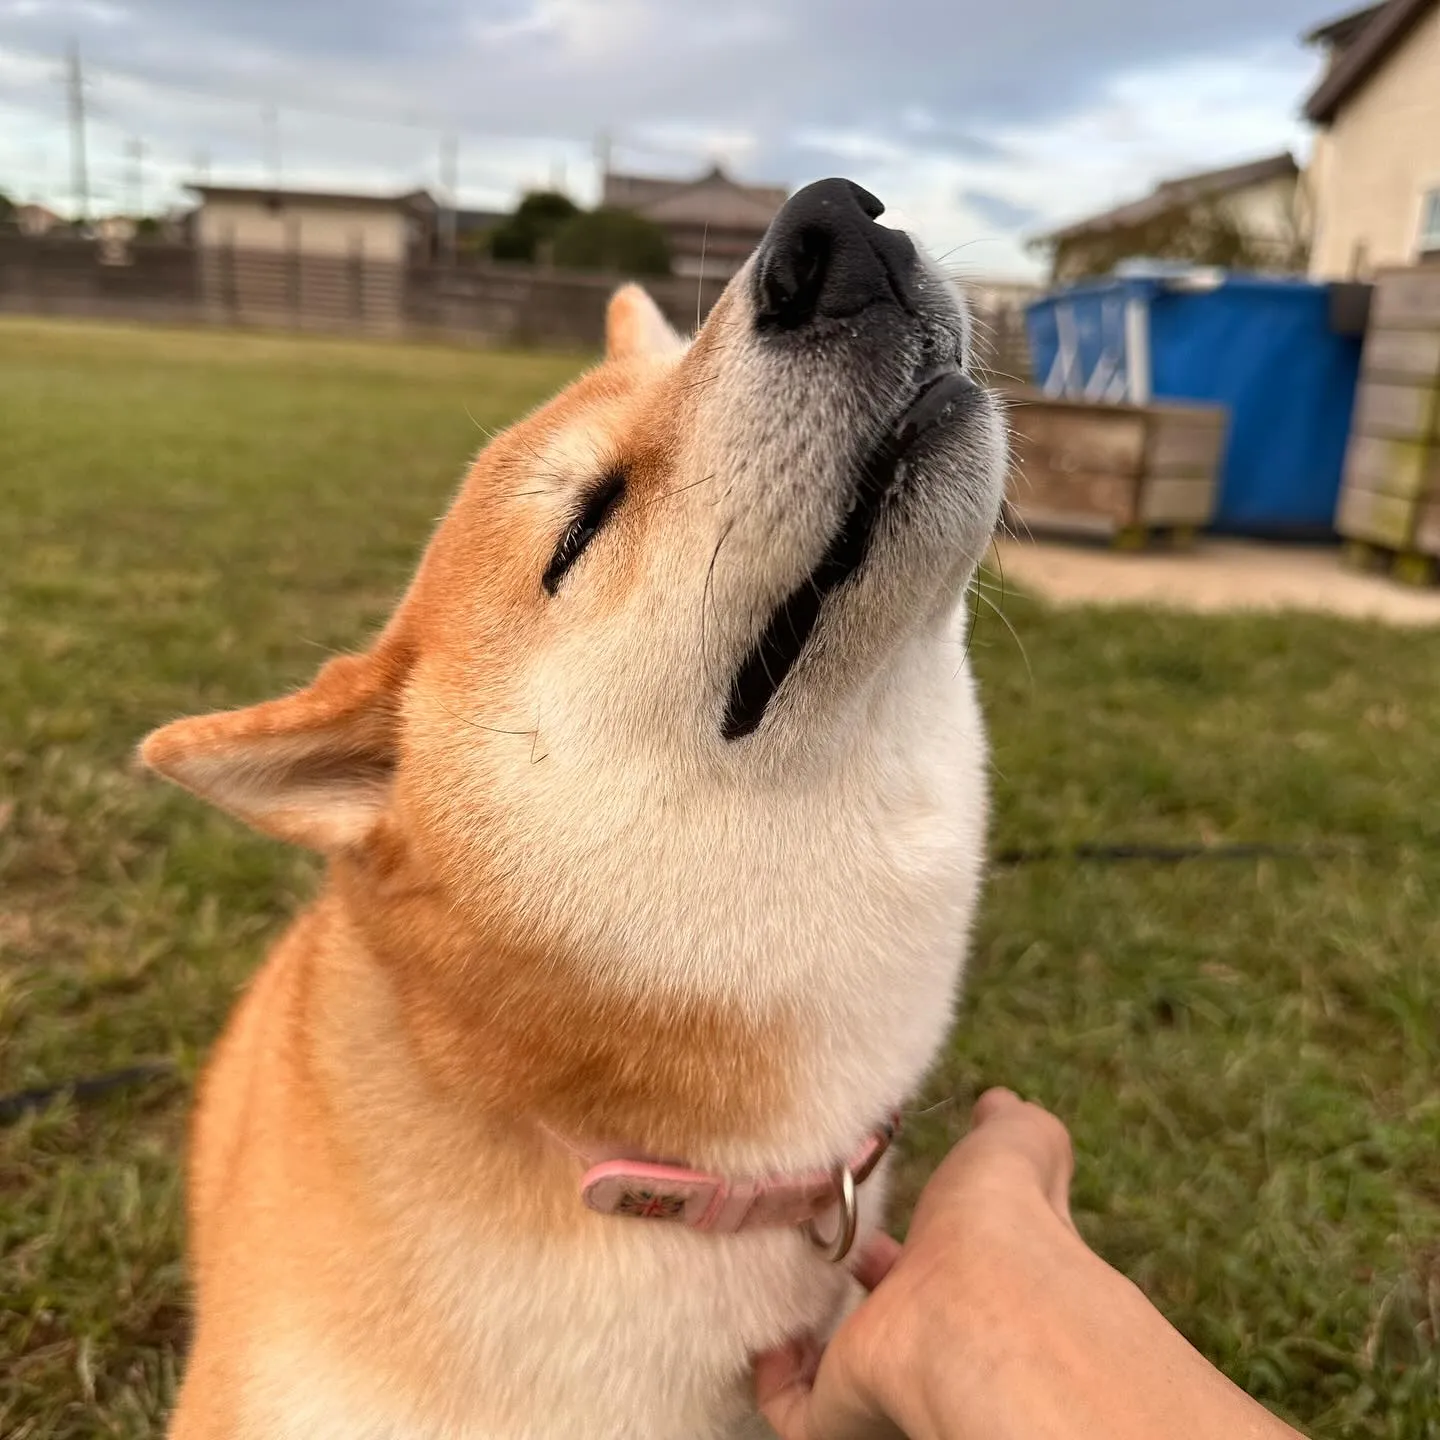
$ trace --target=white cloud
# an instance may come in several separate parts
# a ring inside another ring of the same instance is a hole
[[[215,177],[257,178],[266,172],[263,105],[277,104],[285,178],[382,190],[436,182],[441,132],[459,134],[464,203],[504,204],[560,166],[581,198],[594,198],[592,145],[598,131],[613,134],[620,162],[678,173],[719,159],[753,179],[797,183],[846,173],[907,213],[933,247],[973,274],[1029,267],[1014,227],[1033,214],[1041,228],[1142,193],[1156,178],[1304,144],[1295,113],[1315,66],[1292,37],[1313,11],[1313,0],[1213,0],[1205,9],[1159,14],[1150,0],[1014,0],[986,9],[939,0],[725,0],[361,0],[160,0],[0,0],[0,188],[63,199],[69,173],[60,59],[79,7],[100,7],[109,23],[81,26],[92,84],[91,157],[97,184],[113,189],[123,178],[126,139],[139,135],[148,146],[147,194],[169,193],[204,151]]]
[[[991,155],[959,157],[921,150],[896,140],[851,133],[801,132],[799,139],[849,163],[851,176],[912,216],[931,250],[951,254],[950,264],[969,274],[1035,273],[1037,267],[1015,230],[997,230],[964,195],[977,191],[1037,217],[1038,230],[1139,196],[1160,179],[1290,149],[1301,153],[1309,141],[1298,116],[1299,100],[1313,77],[1314,65],[1304,54],[1268,47],[1225,60],[1195,59],[1115,76],[1098,96],[1069,115],[1036,123],[977,128],[977,139],[994,148]]]

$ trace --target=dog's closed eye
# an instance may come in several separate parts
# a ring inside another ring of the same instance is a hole
[[[553,556],[542,577],[542,586],[548,594],[554,595],[561,580],[612,515],[623,497],[625,489],[625,474],[617,469],[609,474],[589,495],[580,511],[565,530]]]

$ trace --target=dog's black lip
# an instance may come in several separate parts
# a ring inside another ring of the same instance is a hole
[[[885,499],[896,483],[900,464],[924,436],[946,420],[956,407],[979,393],[975,382],[955,365],[945,365],[922,372],[912,399],[883,438],[860,463],[852,506],[815,568],[777,608],[732,680],[721,733],[728,742],[746,737],[758,728],[770,703],[808,643],[825,600],[861,568]]]

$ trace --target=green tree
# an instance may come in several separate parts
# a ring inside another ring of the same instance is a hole
[[[4,191],[0,191],[0,224],[8,224],[14,219],[15,206],[9,197]]]
[[[665,231],[655,223],[629,211],[604,208],[574,216],[559,229],[554,238],[553,257],[555,264],[564,268],[649,276],[669,274],[671,269],[671,255],[669,239]]]
[[[542,252],[562,226],[579,212],[578,207],[566,196],[557,192],[542,191],[525,194],[514,213],[492,231],[488,237],[490,254],[497,260],[533,263],[545,257]]]

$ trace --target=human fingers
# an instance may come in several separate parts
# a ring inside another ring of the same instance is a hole
[[[927,1186],[916,1212],[916,1226],[922,1227],[955,1204],[969,1204],[978,1183],[993,1195],[996,1187],[1019,1194],[1034,1187],[1057,1216],[1070,1225],[1069,1188],[1073,1172],[1073,1152],[1068,1131],[1056,1117],[1038,1105],[1025,1102],[1008,1090],[994,1089],[983,1094],[974,1108],[972,1130],[951,1152]]]
[[[1048,1200],[1060,1217],[1070,1223],[1069,1192],[1074,1170],[1073,1145],[1067,1128],[1055,1115],[1038,1105],[1024,1101],[1007,1089],[997,1088],[986,1092],[977,1102],[974,1112],[975,1131],[985,1131],[998,1144],[1002,1138],[1006,1146],[1018,1156],[1022,1156],[1034,1167]]]
[[[868,1291],[873,1291],[889,1272],[901,1254],[901,1244],[885,1232],[876,1232],[860,1250],[851,1268],[855,1278]]]
[[[813,1433],[810,1426],[810,1415],[817,1356],[813,1343],[806,1339],[795,1339],[783,1346],[759,1356],[754,1363],[754,1382],[757,1407],[781,1440],[809,1440]]]
[[[902,1434],[859,1382],[850,1360],[837,1357],[837,1346],[822,1353],[813,1340],[798,1340],[758,1358],[754,1366],[755,1392],[758,1409],[781,1440],[905,1440]]]

